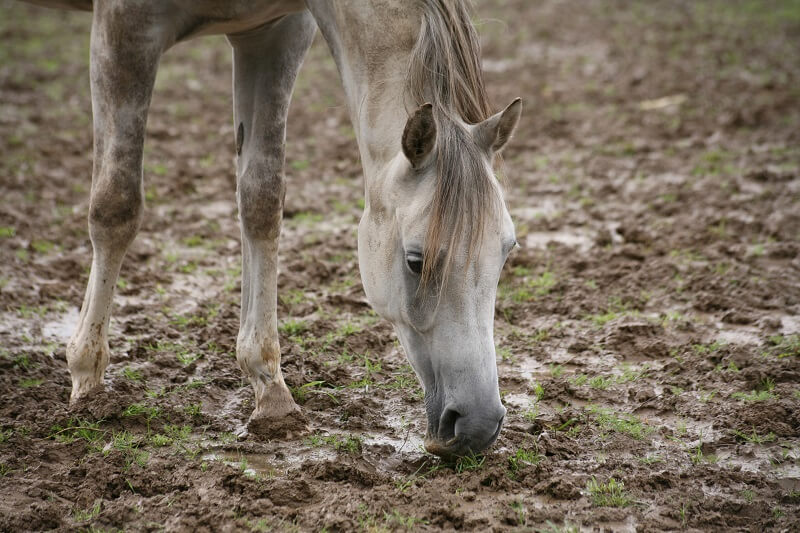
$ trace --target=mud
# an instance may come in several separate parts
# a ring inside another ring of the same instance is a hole
[[[88,90],[89,15],[46,10],[2,0],[0,37],[0,530],[292,530],[797,531],[800,512],[800,93],[800,13],[795,2],[659,1],[482,2],[478,8],[488,88],[497,107],[520,95],[526,104],[520,129],[505,152],[507,197],[522,248],[510,257],[500,284],[496,324],[500,385],[509,414],[498,442],[485,456],[446,465],[424,452],[422,394],[390,326],[371,313],[360,285],[354,246],[362,195],[360,164],[333,63],[319,38],[301,72],[290,115],[287,150],[287,198],[280,261],[280,316],[284,374],[303,412],[296,420],[254,432],[247,427],[253,397],[233,357],[239,312],[240,246],[234,192],[235,139],[231,118],[230,53],[223,38],[206,38],[180,45],[163,58],[147,128],[144,225],[124,264],[111,325],[111,359],[105,389],[70,410],[64,345],[75,323],[86,282],[91,250],[86,227],[91,170],[90,100]]]

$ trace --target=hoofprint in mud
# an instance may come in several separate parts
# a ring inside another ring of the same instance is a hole
[[[484,451],[497,439],[506,412],[499,395],[493,326],[496,289],[505,260],[516,244],[513,225],[492,168],[494,156],[509,141],[522,112],[519,98],[491,117],[480,68],[479,45],[464,0],[449,0],[330,3],[268,2],[178,4],[169,11],[156,1],[94,4],[91,46],[91,85],[94,122],[94,156],[89,225],[94,253],[89,281],[76,330],[66,349],[72,384],[71,403],[102,386],[109,360],[108,331],[112,300],[122,261],[144,217],[142,165],[145,126],[159,59],[172,45],[199,34],[226,33],[233,50],[234,121],[237,156],[237,196],[242,229],[242,304],[236,359],[255,390],[254,420],[292,416],[298,410],[281,372],[277,320],[277,254],[286,187],[283,174],[286,119],[295,80],[318,24],[338,64],[364,168],[366,197],[359,230],[359,264],[365,292],[374,309],[393,324],[424,389],[428,427],[425,448],[440,456],[457,456]]]

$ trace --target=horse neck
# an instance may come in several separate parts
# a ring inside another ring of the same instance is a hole
[[[355,0],[331,2],[327,0],[310,0],[309,6],[333,54],[342,80],[367,182],[374,176],[399,152],[402,133],[408,117],[408,110],[413,104],[408,101],[405,89],[410,57],[420,29],[421,15],[420,3],[406,0]]]

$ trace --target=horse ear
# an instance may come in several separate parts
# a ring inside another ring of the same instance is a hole
[[[417,109],[407,122],[402,137],[402,147],[404,155],[408,158],[414,168],[419,168],[433,149],[436,139],[436,125],[433,116],[432,103],[425,103]]]
[[[521,115],[522,106],[520,97],[516,99],[501,112],[496,114],[475,126],[474,135],[476,142],[486,150],[496,152],[502,149],[507,143],[514,131],[517,125]]]

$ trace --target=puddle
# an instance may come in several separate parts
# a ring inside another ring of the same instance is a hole
[[[782,334],[787,335],[796,334],[800,334],[800,315],[789,315],[781,317],[782,328]]]
[[[781,487],[783,489],[787,491],[796,491],[800,490],[800,465],[790,465],[777,472],[777,482]]]
[[[585,527],[581,526],[580,531],[585,532],[607,531],[617,533],[636,533],[638,530],[636,517],[631,515],[620,521],[599,521],[594,523],[589,527]]]
[[[726,344],[747,345],[761,345],[761,340],[757,330],[750,331],[743,328],[738,328],[736,329],[720,329],[716,334],[717,340]]]
[[[553,242],[576,248],[581,252],[585,252],[589,250],[593,247],[593,239],[583,230],[574,229],[570,231],[561,230],[557,231],[552,231],[532,232],[527,234],[525,238],[525,246],[532,248],[546,249],[548,244]]]
[[[44,338],[54,338],[65,343],[69,340],[77,325],[79,316],[79,312],[78,308],[70,307],[64,313],[54,320],[50,321],[44,323],[42,330]]]
[[[763,332],[759,328],[751,326],[737,326],[722,322],[719,317],[711,313],[699,312],[695,311],[690,313],[691,319],[699,322],[715,329],[713,340],[721,342],[725,344],[744,345],[762,345]],[[683,310],[675,308],[667,312],[680,312]],[[792,317],[784,317],[788,319]]]
[[[392,414],[385,417],[384,422],[393,430],[390,435],[385,433],[381,434],[365,436],[364,440],[365,444],[374,445],[391,445],[395,451],[395,455],[399,456],[400,453],[414,455],[417,451],[420,456],[423,455],[424,445],[424,427],[416,425],[416,421],[424,420],[424,415],[421,409],[419,413],[409,413],[404,416],[399,416]]]
[[[533,220],[557,213],[561,210],[554,200],[548,198],[540,200],[535,206],[527,206],[514,208],[511,212],[512,216],[516,219]]]
[[[294,466],[299,466],[303,462],[308,460],[321,461],[330,460],[336,458],[336,453],[324,447],[317,448],[304,448],[305,452],[294,454],[287,454],[287,449],[283,448],[276,452],[268,453],[233,451],[216,451],[204,454],[201,459],[208,461],[221,461],[225,464],[240,469],[246,475],[253,476],[272,477]]]
[[[524,393],[506,393],[503,397],[503,403],[506,407],[511,409],[515,408],[521,411],[533,408],[535,401],[535,396]]]

